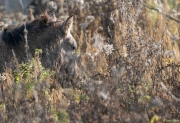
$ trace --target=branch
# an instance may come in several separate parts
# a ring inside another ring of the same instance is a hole
[[[162,81],[161,83],[160,81],[160,84],[165,91],[170,95],[171,95],[172,98],[177,102],[179,102],[180,100],[180,98],[178,98],[172,94],[173,93],[169,90],[167,88]]]
[[[143,4],[146,8],[157,11],[159,13],[174,21],[177,21],[175,22],[180,23],[180,20],[177,19],[172,17],[172,16],[161,11],[163,10],[156,8],[151,5],[147,4],[143,2]]]

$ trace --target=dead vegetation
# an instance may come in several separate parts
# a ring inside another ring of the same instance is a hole
[[[0,94],[0,122],[55,122],[66,123],[70,122],[97,123],[145,123],[149,122],[154,123],[175,122],[179,122],[180,116],[180,79],[179,32],[179,23],[165,15],[178,19],[177,15],[179,3],[173,0],[166,2],[158,1],[158,4],[152,0],[145,1],[137,0],[135,3],[130,0],[106,0],[99,2],[85,0],[80,8],[80,3],[68,1],[60,1],[61,5],[56,11],[59,18],[63,18],[59,12],[66,11],[68,15],[75,14],[74,22],[73,35],[78,43],[78,47],[76,51],[77,59],[77,77],[72,77],[66,76],[65,79],[58,79],[54,78],[55,72],[44,68],[40,61],[39,50],[37,50],[35,58],[25,63],[17,64],[16,68],[13,72],[10,67],[2,74],[0,79],[1,83]],[[151,5],[159,11],[156,11],[144,5]],[[67,83],[69,88],[62,88],[62,84],[58,84],[62,82],[64,87]]]

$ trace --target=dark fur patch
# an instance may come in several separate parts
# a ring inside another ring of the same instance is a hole
[[[2,39],[5,43],[5,44],[13,46],[14,45],[19,44],[20,41],[23,41],[24,37],[23,30],[24,30],[24,26],[22,26],[18,28],[6,27],[8,28],[4,29],[3,35],[2,33]]]
[[[25,27],[23,24],[22,26],[16,27],[9,27],[5,28],[2,35],[2,39],[5,43],[6,44],[12,46],[18,45],[21,41],[24,41],[24,31]],[[51,25],[51,23],[49,23],[49,17],[45,14],[43,15],[41,15],[40,18],[29,23],[26,23],[26,27],[27,31],[29,31],[33,29],[36,30],[36,28],[40,29]]]
[[[42,14],[44,15],[40,15],[39,23],[43,25],[48,23],[49,22],[49,18],[47,14]]]

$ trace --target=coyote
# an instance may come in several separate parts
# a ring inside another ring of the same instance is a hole
[[[76,57],[74,52],[77,47],[77,43],[76,41],[71,34],[71,31],[73,23],[73,15],[69,16],[65,21],[61,21],[54,19],[51,18],[49,14],[45,14],[43,15],[42,15],[37,19],[33,21],[27,23],[15,28],[11,27],[7,27],[3,29],[4,30],[0,32],[0,72],[4,71],[3,66],[4,68],[5,62],[8,66],[9,61],[10,62],[14,55],[13,56],[12,50],[12,48],[19,62],[25,61],[27,57],[26,47],[25,47],[28,43],[28,50],[31,55],[28,56],[34,57],[36,48],[37,49],[42,49],[42,54],[41,58],[42,64],[44,67],[49,68],[55,70],[59,72],[59,74],[63,72],[70,75],[75,74],[76,62]],[[57,65],[58,65],[62,66],[58,68]]]

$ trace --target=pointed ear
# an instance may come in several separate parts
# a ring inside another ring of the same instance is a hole
[[[63,22],[62,27],[63,30],[66,34],[72,30],[73,20],[73,15],[70,16]]]

